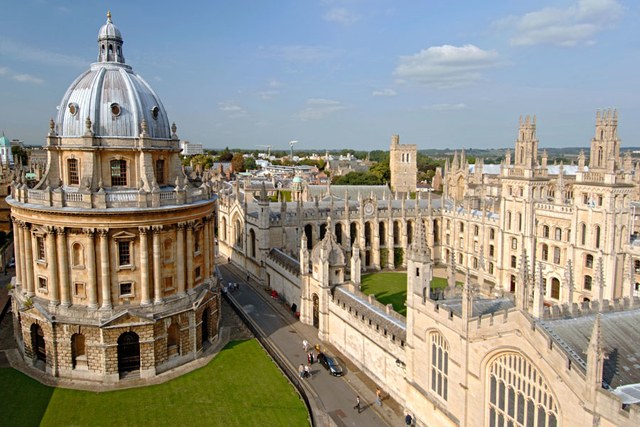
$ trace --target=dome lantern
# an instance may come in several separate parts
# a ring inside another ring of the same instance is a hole
[[[98,47],[99,51],[98,58],[98,62],[115,62],[124,64],[125,61],[122,49],[123,42],[121,34],[117,27],[112,23],[110,10],[107,14],[107,22],[100,28],[98,36]]]

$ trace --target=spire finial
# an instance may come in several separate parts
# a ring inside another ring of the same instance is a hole
[[[112,16],[110,10],[108,10],[107,15],[107,22],[110,23],[112,22],[112,18],[111,20]]]

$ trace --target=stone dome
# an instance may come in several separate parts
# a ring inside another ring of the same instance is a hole
[[[67,90],[58,108],[56,127],[57,134],[63,137],[80,137],[87,133],[87,119],[91,120],[91,130],[95,137],[111,137],[130,138],[139,137],[142,132],[143,119],[146,123],[148,138],[171,139],[171,134],[167,114],[159,98],[149,85],[125,63],[122,48],[123,41],[120,32],[111,21],[109,13],[107,23],[100,28],[98,39],[98,61],[76,79]]]

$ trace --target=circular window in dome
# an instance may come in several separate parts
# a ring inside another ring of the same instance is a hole
[[[151,110],[152,116],[154,120],[157,120],[158,118],[159,112],[159,108],[156,106],[154,106]]]
[[[75,103],[69,103],[68,106],[69,113],[73,116],[77,116],[76,115],[78,112],[78,105]]]
[[[119,104],[117,103],[112,103],[110,106],[112,115],[117,117],[118,116],[121,114],[121,108]]]

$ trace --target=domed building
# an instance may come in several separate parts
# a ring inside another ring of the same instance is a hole
[[[220,311],[220,293],[214,283],[213,218],[215,197],[208,179],[191,182],[182,170],[176,124],[171,125],[160,99],[146,82],[124,62],[122,35],[108,16],[98,35],[98,61],[74,81],[62,98],[55,121],[51,120],[45,148],[48,153],[47,167],[42,179],[31,189],[20,174],[12,186],[12,195],[6,199],[11,208],[16,257],[16,272],[12,302],[15,334],[24,359],[55,377],[114,382],[131,373],[149,377],[197,358],[217,336]]]

